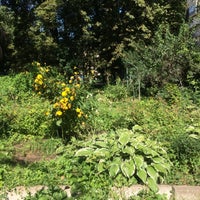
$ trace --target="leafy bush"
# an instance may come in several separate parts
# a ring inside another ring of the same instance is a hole
[[[173,34],[170,30],[170,26],[166,24],[161,24],[158,30],[152,40],[151,44],[147,45],[142,41],[136,41],[132,40],[132,44],[130,44],[130,51],[124,53],[124,61],[127,67],[128,71],[129,82],[132,86],[134,85],[140,96],[140,91],[148,92],[152,95],[159,91],[162,87],[168,83],[176,84],[181,86],[190,84],[195,90],[198,85],[197,77],[199,77],[200,68],[199,65],[200,54],[199,53],[199,47],[196,45],[194,40],[191,36],[191,32],[187,24],[183,24],[180,29],[178,35]],[[149,87],[151,89],[148,91]]]
[[[99,133],[111,130],[115,130],[119,128],[130,128],[135,124],[132,120],[130,116],[131,116],[132,108],[132,100],[128,98],[126,100],[118,101],[113,101],[106,97],[106,96],[103,92],[99,91],[95,94],[96,93],[88,93],[88,94],[85,99],[82,100],[82,107],[85,112],[88,113],[87,118],[83,126],[82,125],[82,130],[83,132],[94,133]],[[113,88],[115,87],[114,85]]]
[[[109,100],[114,101],[119,101],[124,99],[129,96],[129,92],[126,86],[122,83],[120,79],[118,79],[116,85],[107,85],[104,89],[104,94]]]
[[[39,62],[34,62],[32,66],[36,66],[37,72],[34,82],[34,88],[36,93],[50,101],[52,108],[48,114],[54,119],[55,124],[58,128],[57,129],[58,134],[64,138],[72,136],[75,132],[75,128],[76,128],[80,118],[84,118],[84,114],[80,107],[80,98],[78,95],[78,91],[81,87],[80,83],[81,79],[77,67],[74,67],[74,71],[73,75],[66,77],[62,75],[56,70],[49,66],[41,66]]]
[[[46,115],[51,108],[49,102],[37,96],[32,92],[31,83],[29,79],[30,77],[29,73],[22,73],[15,76],[5,76],[0,78],[0,81],[2,85],[0,92],[1,93],[0,100],[1,104],[0,109],[0,119],[1,135],[5,134],[5,135],[17,133],[26,134],[39,135],[41,136],[50,135],[52,132],[51,126],[52,122],[51,118]]]
[[[153,191],[157,191],[157,187],[156,183],[163,180],[164,175],[166,175],[169,169],[170,165],[169,159],[167,158],[167,154],[165,151],[158,143],[147,138],[143,135],[137,133],[140,128],[139,126],[135,126],[132,131],[125,129],[120,129],[115,132],[106,135],[102,135],[91,141],[90,145],[87,146],[78,150],[75,155],[81,158],[85,158],[84,161],[90,165],[93,164],[94,166],[94,170],[98,173],[107,173],[116,180],[122,179],[129,180],[129,184],[140,183],[147,184]]]

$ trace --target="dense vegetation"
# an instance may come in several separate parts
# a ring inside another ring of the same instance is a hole
[[[0,58],[1,62],[0,91],[0,189],[3,191],[19,186],[45,185],[50,187],[48,191],[42,190],[33,197],[29,196],[27,199],[39,199],[43,197],[47,199],[99,199],[118,198],[112,188],[139,184],[148,185],[150,192],[143,191],[137,196],[130,199],[166,199],[156,194],[158,183],[200,185],[200,148],[199,144],[200,136],[200,84],[199,80],[200,72],[200,50],[192,37],[192,31],[184,21],[185,9],[185,1],[147,1],[143,0],[115,1],[82,1],[76,0],[62,1],[51,0],[47,1],[1,1],[0,12]],[[71,187],[73,197],[67,197],[65,193],[55,186],[64,185]]]

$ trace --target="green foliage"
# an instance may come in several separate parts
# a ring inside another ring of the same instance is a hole
[[[164,195],[159,194],[152,191],[143,190],[141,191],[136,195],[138,196],[133,196],[128,199],[130,200],[167,200],[167,197]]]
[[[55,186],[49,186],[48,189],[46,189],[44,188],[39,191],[33,196],[32,197],[30,193],[25,199],[26,200],[61,200],[70,199],[72,198],[68,198],[67,194],[60,188]]]
[[[104,94],[109,100],[114,101],[120,101],[128,97],[129,95],[129,91],[128,91],[126,86],[122,83],[120,79],[118,79],[116,85],[107,85],[104,89]]]
[[[27,134],[44,136],[47,135],[51,135],[51,129],[52,119],[44,114],[51,108],[49,102],[42,99],[38,97],[31,92],[32,85],[30,79],[31,75],[23,73],[15,76],[5,76],[0,78],[0,81],[2,86],[0,90],[1,97],[0,98],[1,105],[0,110],[0,117],[1,135],[6,135],[10,134],[11,135],[15,133]]]
[[[85,99],[82,100],[82,107],[85,112],[88,113],[87,118],[83,126],[82,125],[83,132],[90,133],[100,133],[102,132],[120,128],[128,128],[132,127],[135,123],[131,120],[131,115],[132,109],[129,109],[132,104],[132,100],[128,98],[129,99],[125,99],[122,95],[122,90],[123,92],[125,90],[124,86],[108,86],[108,88],[112,88],[112,92],[107,89],[105,94],[104,91],[97,91],[97,93],[93,93],[89,92]],[[112,101],[113,97],[115,100],[117,95],[121,100],[122,97],[121,101]],[[115,87],[118,88],[118,91],[121,92],[120,95],[118,95],[115,91]],[[126,96],[126,92],[125,94],[124,96]]]
[[[85,157],[85,162],[89,164],[93,164],[97,173],[102,173],[104,172],[109,173],[110,177],[114,177],[117,181],[121,174],[125,179],[129,180],[129,184],[136,182],[146,184],[154,191],[158,190],[156,185],[158,180],[162,181],[163,176],[166,175],[169,169],[170,165],[167,155],[164,149],[160,147],[157,143],[148,139],[144,136],[137,133],[139,127],[135,126],[132,131],[124,129],[115,131],[117,133],[111,133],[106,135],[102,135],[91,142],[91,144],[87,147],[79,149],[74,156]]]
[[[180,29],[178,35],[172,34],[168,25],[165,24],[160,26],[158,30],[155,34],[150,45],[146,45],[143,41],[135,42],[133,39],[130,45],[131,50],[125,53],[124,57],[124,61],[127,66],[129,78],[129,82],[137,86],[139,95],[140,95],[140,90],[148,91],[149,87],[157,91],[168,83],[172,83],[177,84],[182,86],[187,84],[187,76],[192,73],[197,74],[193,76],[193,81],[197,80],[194,78],[199,72],[199,52],[198,47],[195,46],[194,41],[191,36],[188,25],[183,24]],[[150,94],[155,94],[155,91],[151,90]]]

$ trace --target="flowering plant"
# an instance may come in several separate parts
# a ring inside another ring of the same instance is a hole
[[[80,99],[77,94],[81,86],[81,79],[78,72],[77,67],[74,67],[74,71],[73,75],[65,77],[60,73],[53,68],[49,66],[41,66],[41,64],[37,62],[32,63],[37,69],[37,73],[35,77],[34,84],[34,89],[37,94],[44,98],[48,98],[52,106],[51,110],[45,113],[54,119],[57,127],[57,133],[63,137],[69,136],[74,133],[75,130],[80,121],[84,119],[85,115],[83,111],[81,110],[80,105]]]

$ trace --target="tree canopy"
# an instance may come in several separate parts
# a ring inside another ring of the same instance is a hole
[[[186,7],[186,0],[177,1],[175,0],[168,1],[160,0],[156,1],[150,0],[112,0],[108,1],[104,0],[25,0],[2,0],[0,8],[0,26],[5,30],[7,39],[7,45],[4,49],[6,59],[3,67],[15,71],[26,69],[26,65],[35,60],[55,66],[60,67],[65,67],[72,62],[81,66],[84,71],[91,67],[99,70],[105,75],[118,73],[119,75],[123,69],[123,52],[128,50],[133,41],[137,42],[140,41],[147,45],[151,43],[158,28],[162,24],[168,24],[172,34],[178,34],[181,25],[185,19]]]

